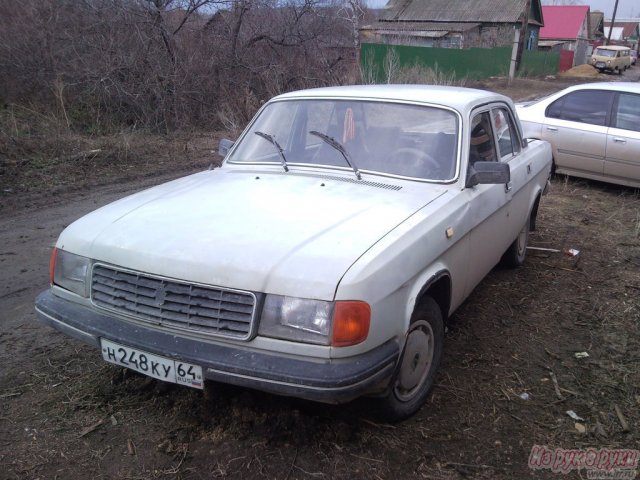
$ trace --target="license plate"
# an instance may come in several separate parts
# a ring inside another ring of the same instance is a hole
[[[602,62],[597,62],[596,65],[597,68],[604,68],[605,66],[606,65]]]
[[[151,377],[168,382],[184,385],[194,388],[203,389],[202,367],[174,360],[161,356],[115,343],[105,339],[101,339],[101,348],[103,359],[108,362],[131,369]]]

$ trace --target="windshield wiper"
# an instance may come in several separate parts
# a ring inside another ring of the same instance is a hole
[[[273,136],[263,132],[259,131],[255,131],[254,133],[259,136],[265,139],[274,145],[278,151],[281,158],[281,163],[283,167],[285,172],[289,171],[283,149],[277,141]]]
[[[361,180],[361,176],[360,172],[355,164],[344,147],[338,141],[331,137],[327,135],[317,131],[309,131],[310,134],[317,136],[320,138],[332,147],[339,151],[342,155],[347,163],[353,170],[358,180]]]

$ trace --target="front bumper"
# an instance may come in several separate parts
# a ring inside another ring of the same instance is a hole
[[[100,349],[100,338],[102,338],[167,357],[202,366],[205,379],[252,388],[272,393],[329,403],[342,403],[363,395],[381,391],[390,380],[399,356],[399,348],[396,342],[390,341],[364,354],[343,359],[309,359],[251,350],[249,346],[243,347],[200,341],[128,322],[113,315],[60,298],[47,289],[36,298],[36,312],[42,322],[68,335]]]

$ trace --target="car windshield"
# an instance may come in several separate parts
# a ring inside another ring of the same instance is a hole
[[[597,48],[595,54],[599,56],[610,57],[615,57],[616,55],[616,51],[607,49],[605,49]]]
[[[228,161],[232,163],[282,163],[282,153],[289,167],[297,165],[316,165],[353,170],[358,176],[358,171],[408,177],[436,181],[449,181],[455,179],[457,170],[458,118],[454,112],[443,108],[386,102],[347,100],[284,100],[270,103],[264,108],[237,145]],[[265,140],[265,134],[271,136],[282,149],[281,153],[273,142]]]

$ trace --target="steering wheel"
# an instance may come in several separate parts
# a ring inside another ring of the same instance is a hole
[[[399,166],[400,174],[410,176],[427,176],[435,178],[441,167],[439,163],[429,154],[417,148],[409,147],[406,147],[396,150],[391,158],[391,162],[395,165]]]

